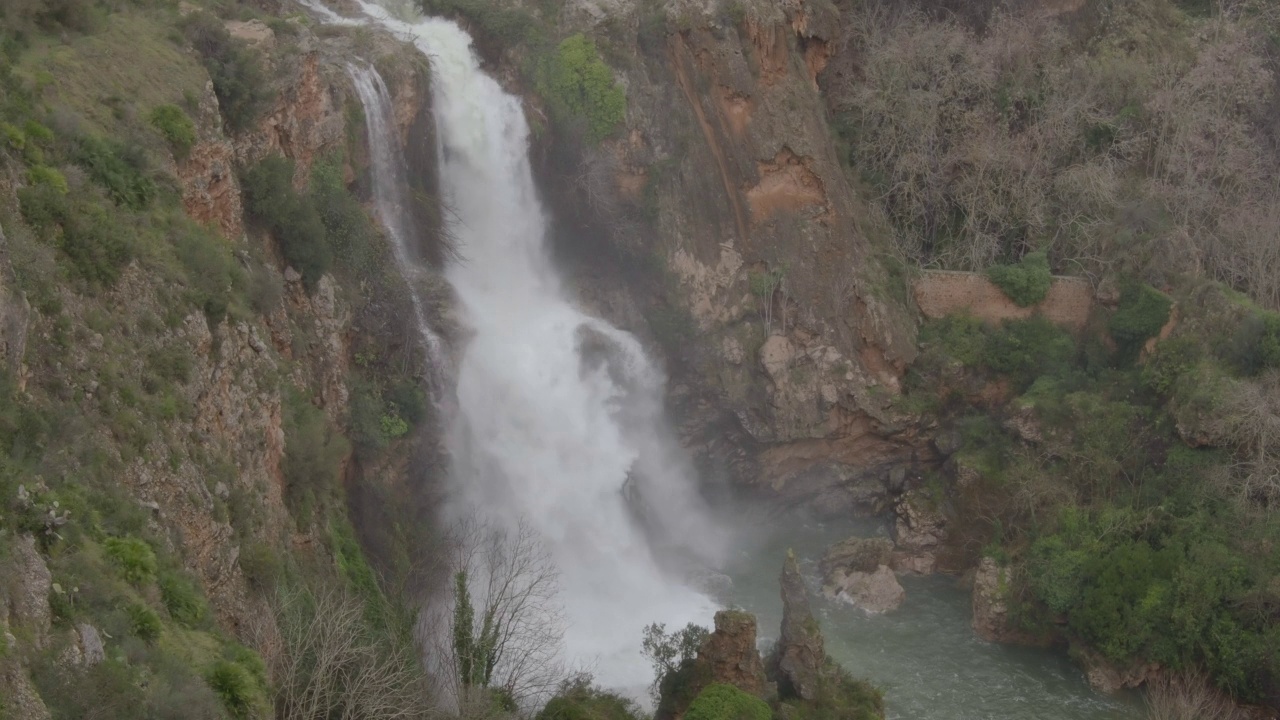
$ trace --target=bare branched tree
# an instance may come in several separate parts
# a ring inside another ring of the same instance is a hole
[[[1254,380],[1241,382],[1233,386],[1226,394],[1223,406],[1215,415],[1215,422],[1212,429],[1224,443],[1236,445],[1238,465],[1231,477],[1234,488],[1241,498],[1250,501],[1280,501],[1280,371],[1273,370]]]
[[[533,527],[523,520],[512,528],[472,518],[454,525],[450,548],[451,596],[430,613],[423,630],[432,649],[435,674],[461,710],[494,702],[512,708],[526,706],[551,694],[567,675],[560,653],[566,623],[557,601],[558,571]]]
[[[270,654],[272,681],[277,690],[276,705],[279,717],[288,720],[367,720],[428,718],[432,712],[427,679],[412,642],[370,625],[364,602],[342,589],[330,587],[316,590],[282,590],[276,601],[276,631],[267,639],[276,649]]]
[[[1216,688],[1201,674],[1190,673],[1177,676],[1161,676],[1149,682],[1146,694],[1147,720],[1245,720],[1249,715],[1243,711],[1226,695]]]

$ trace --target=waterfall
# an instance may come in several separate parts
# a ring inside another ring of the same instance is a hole
[[[370,66],[348,64],[348,73],[352,78],[363,107],[371,158],[375,208],[378,218],[391,240],[398,266],[410,287],[415,319],[425,347],[428,361],[426,369],[434,400],[439,403],[449,363],[441,339],[428,322],[418,282],[424,271],[411,245],[413,222],[409,214],[407,170],[393,122],[393,111],[389,93],[381,76]]]
[[[536,529],[560,569],[561,598],[567,623],[564,652],[567,662],[592,669],[599,684],[640,694],[653,675],[640,650],[643,625],[660,621],[675,629],[690,621],[706,625],[715,607],[709,597],[691,588],[674,557],[701,568],[717,564],[723,544],[700,497],[688,458],[673,437],[662,414],[663,376],[634,337],[574,307],[545,247],[547,225],[527,156],[529,129],[519,101],[481,70],[469,36],[453,22],[391,13],[381,6],[359,2],[369,20],[410,41],[430,60],[442,200],[450,211],[459,257],[445,271],[458,299],[461,324],[470,332],[455,371],[457,408],[451,439],[453,505],[480,510],[497,522],[527,521]],[[412,264],[395,217],[404,182],[385,89],[373,69],[353,67],[373,146],[377,208],[396,244],[399,260]]]

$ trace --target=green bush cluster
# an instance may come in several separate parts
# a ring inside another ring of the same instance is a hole
[[[163,627],[160,617],[150,608],[140,603],[134,603],[127,606],[125,611],[128,616],[132,634],[138,638],[149,644],[159,640]]]
[[[763,700],[740,689],[735,686],[723,683],[715,683],[702,690],[690,705],[684,716],[688,720],[770,720],[772,713],[768,705]]]
[[[207,617],[207,607],[201,591],[191,580],[170,570],[161,574],[158,582],[161,594],[161,600],[172,619],[188,627],[196,627]]]
[[[815,699],[808,701],[793,699],[784,703],[784,716],[796,720],[881,720],[884,716],[884,704],[882,692],[868,682],[854,678],[847,670],[837,664],[828,657],[819,680]]]
[[[326,240],[326,230],[320,215],[315,206],[308,197],[293,188],[294,163],[282,156],[274,155],[266,158],[242,174],[241,182],[246,207],[250,214],[275,236],[286,262],[299,272],[308,288],[314,288],[318,280],[332,267],[332,254]]]
[[[285,436],[285,453],[283,463],[283,472],[285,480],[285,498],[296,521],[302,526],[310,523],[317,508],[324,509],[332,507],[337,501],[339,486],[338,474],[340,461],[347,455],[349,444],[328,421],[323,412],[298,391],[291,389],[285,395],[283,428]]]
[[[157,570],[157,560],[154,552],[148,543],[140,539],[132,537],[114,537],[105,539],[102,546],[113,562],[120,568],[125,579],[136,585],[143,585],[151,582],[155,577]]]
[[[1143,345],[1148,339],[1157,335],[1168,320],[1173,301],[1166,295],[1148,285],[1135,283],[1130,283],[1123,288],[1118,308],[1108,321],[1108,328],[1113,338],[1126,357],[1135,358]]]
[[[72,158],[77,164],[84,168],[90,177],[104,188],[109,196],[117,205],[134,210],[141,210],[147,207],[156,196],[157,186],[149,175],[149,168],[142,148],[91,135],[85,135],[77,139]]]
[[[168,142],[173,149],[176,157],[184,159],[196,142],[196,131],[194,123],[182,108],[171,104],[156,106],[149,116],[150,123]]]
[[[588,142],[597,143],[613,134],[625,122],[626,102],[625,93],[615,80],[612,71],[601,58],[594,42],[579,33],[561,41],[543,71],[539,90],[547,98],[560,121],[570,125],[580,122],[585,124],[584,132]]]
[[[1029,307],[1037,304],[1044,300],[1052,284],[1052,278],[1046,252],[1038,251],[1026,254],[1016,265],[996,265],[987,269],[987,277],[1001,289],[1003,293],[1021,307]]]
[[[593,685],[589,676],[577,676],[566,681],[559,687],[557,692],[537,715],[535,720],[639,720],[642,716],[635,702],[618,694],[601,689]]]
[[[183,28],[187,38],[201,58],[210,76],[222,115],[232,132],[238,132],[249,128],[265,110],[274,97],[268,87],[259,54],[242,42],[232,38],[221,21],[208,13],[197,12],[188,16]]]
[[[210,670],[207,677],[208,683],[220,700],[227,713],[237,720],[248,720],[257,716],[260,708],[264,702],[264,695],[257,679],[242,663],[229,660],[218,660]]]
[[[93,286],[110,286],[117,280],[122,270],[134,258],[134,239],[119,217],[89,199],[67,196],[57,187],[47,182],[19,189],[17,194],[23,217],[34,230],[48,240],[54,241],[63,253],[74,275]]]
[[[1048,375],[1062,375],[1071,371],[1077,356],[1077,343],[1069,333],[1040,315],[1021,320],[1006,320],[997,327],[989,326],[977,319],[966,315],[951,315],[923,324],[919,334],[920,342],[936,361],[954,361],[967,368],[984,370],[1009,376],[1021,390],[1029,387],[1037,378]]]

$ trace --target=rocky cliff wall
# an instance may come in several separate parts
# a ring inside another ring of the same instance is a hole
[[[782,3],[741,3],[740,12],[726,14],[720,2],[667,3],[657,10],[640,3],[570,3],[562,16],[610,49],[612,62],[628,93],[626,130],[598,149],[585,149],[569,162],[552,151],[543,186],[568,185],[568,190],[549,190],[563,233],[587,235],[568,250],[585,302],[666,348],[672,374],[672,406],[683,423],[685,439],[703,458],[705,466],[772,498],[830,513],[882,510],[892,490],[890,478],[927,461],[910,423],[894,414],[891,404],[914,350],[914,323],[905,286],[888,271],[872,238],[878,227],[839,159],[815,79],[840,31],[838,14],[828,2],[793,0]],[[600,164],[610,168],[616,203],[600,203],[587,180]],[[580,221],[584,208],[604,204],[604,219]],[[629,222],[616,206],[635,208]]]

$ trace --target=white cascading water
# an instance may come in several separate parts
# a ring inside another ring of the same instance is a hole
[[[689,568],[717,565],[724,545],[697,491],[690,464],[663,421],[661,397],[664,379],[634,337],[574,308],[549,260],[544,242],[547,225],[527,159],[528,128],[520,103],[481,70],[469,36],[453,22],[390,12],[382,6],[359,2],[369,20],[413,42],[431,61],[442,200],[450,210],[460,258],[446,269],[470,337],[456,369],[457,414],[452,440],[454,503],[465,508],[477,508],[500,522],[529,521],[540,534],[560,570],[561,599],[566,615],[565,661],[590,668],[600,684],[640,694],[653,675],[640,650],[643,626],[661,621],[673,629],[691,622],[707,625],[715,603],[689,586]],[[373,146],[378,211],[397,243],[401,262],[411,263],[394,217],[403,180],[386,91],[373,68],[353,68]],[[301,0],[331,21],[351,24],[311,0]]]
[[[416,321],[427,353],[426,371],[434,399],[438,402],[447,375],[447,358],[442,341],[427,320],[421,297],[416,287],[416,281],[422,272],[422,267],[411,245],[413,223],[408,212],[407,170],[392,120],[393,113],[390,95],[381,76],[370,66],[348,64],[348,70],[362,103],[369,142],[372,168],[374,202],[378,218],[391,240],[398,264],[411,288],[411,298]]]

